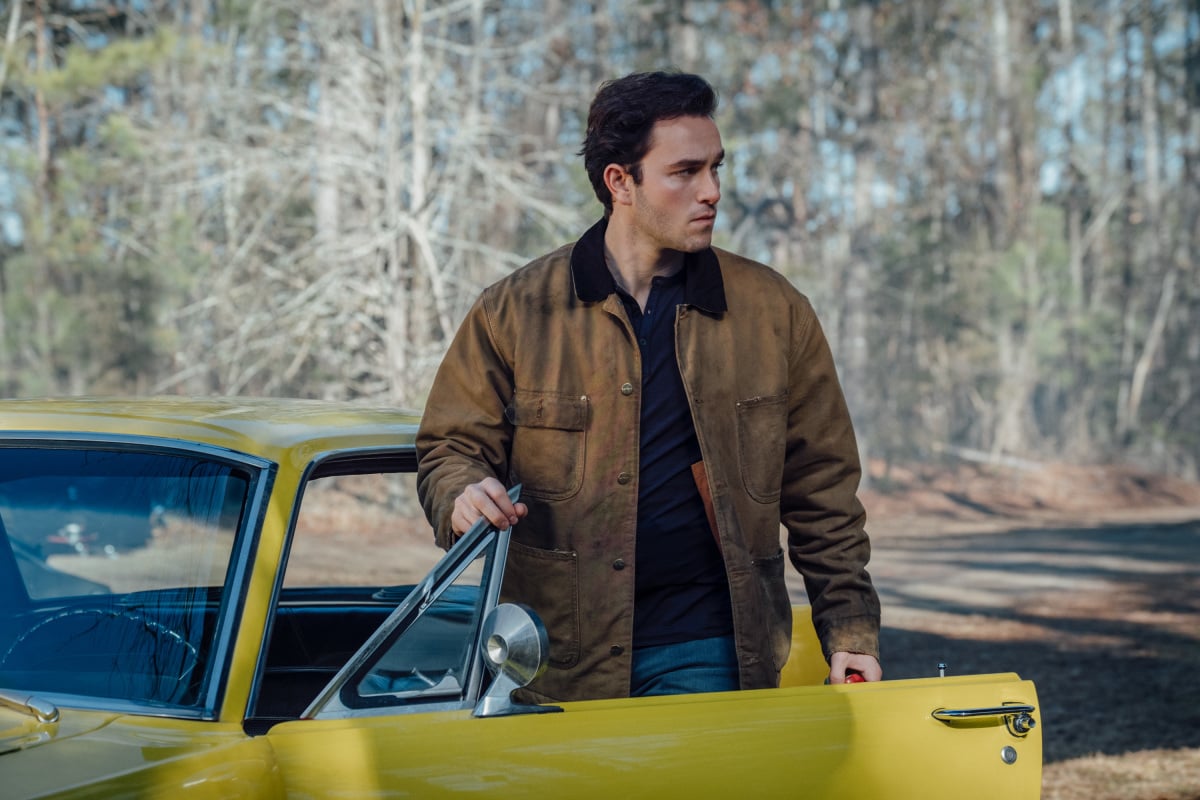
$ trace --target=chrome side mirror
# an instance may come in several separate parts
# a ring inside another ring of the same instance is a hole
[[[561,711],[559,707],[516,703],[511,699],[512,692],[529,684],[544,672],[548,663],[548,640],[546,628],[534,611],[528,606],[506,603],[495,607],[484,621],[480,646],[482,659],[493,677],[491,685],[476,706],[472,716],[491,717],[530,713],[543,713]]]

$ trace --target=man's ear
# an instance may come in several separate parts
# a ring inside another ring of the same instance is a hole
[[[634,183],[632,175],[622,166],[613,163],[606,167],[603,174],[604,182],[610,193],[615,205],[630,205],[632,201],[632,195]]]

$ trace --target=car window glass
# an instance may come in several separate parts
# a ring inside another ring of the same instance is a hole
[[[19,586],[9,586],[0,619],[0,687],[46,692],[60,692],[142,703],[188,706],[199,702],[232,553],[252,478],[245,469],[201,456],[173,452],[59,447],[6,447],[0,457],[0,529],[5,534],[0,559],[14,566]]]
[[[472,661],[484,596],[481,587],[487,555],[486,550],[467,565],[452,583],[438,595],[393,643],[382,650],[378,659],[356,686],[357,695],[364,699],[392,694],[398,699],[424,699],[462,696]]]
[[[311,587],[374,587],[414,584],[422,578],[444,553],[435,545],[432,531],[417,499],[415,473],[397,473],[371,472],[320,477],[307,482],[300,503],[284,578],[284,589]]]

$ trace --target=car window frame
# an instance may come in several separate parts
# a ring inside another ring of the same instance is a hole
[[[276,565],[273,583],[255,661],[254,671],[242,716],[244,730],[254,735],[281,721],[260,715],[257,710],[259,705],[269,659],[269,653],[284,589],[284,583],[292,547],[306,492],[310,482],[321,478],[377,472],[416,473],[418,462],[415,445],[374,445],[321,451],[312,456],[298,477],[283,544]]]
[[[482,520],[468,532],[424,576],[318,694],[299,718],[304,719],[324,719],[429,712],[473,707],[481,695],[485,669],[478,645],[483,621],[498,604],[511,530],[497,528]],[[365,665],[373,662],[376,654],[412,627],[425,611],[488,546],[496,547],[480,587],[484,595],[476,625],[469,668],[464,680],[462,698],[406,704],[388,703],[382,700],[361,707],[341,702],[340,693],[355,686]],[[254,716],[261,692],[276,613],[283,591],[284,576],[305,491],[311,480],[325,477],[381,471],[401,473],[416,472],[418,460],[414,444],[346,449],[318,454],[309,462],[300,478],[272,595],[245,716],[247,729],[257,732],[281,721]]]

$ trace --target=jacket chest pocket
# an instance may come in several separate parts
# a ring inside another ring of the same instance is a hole
[[[759,503],[774,503],[781,497],[782,471],[786,450],[787,422],[787,394],[768,397],[758,397],[736,402],[737,438],[741,474],[747,493]]]
[[[523,493],[545,500],[563,500],[576,494],[582,486],[586,448],[586,430],[588,414],[588,400],[586,396],[524,390],[518,389],[505,411],[508,422],[514,426],[510,459],[510,480],[523,484]]]

